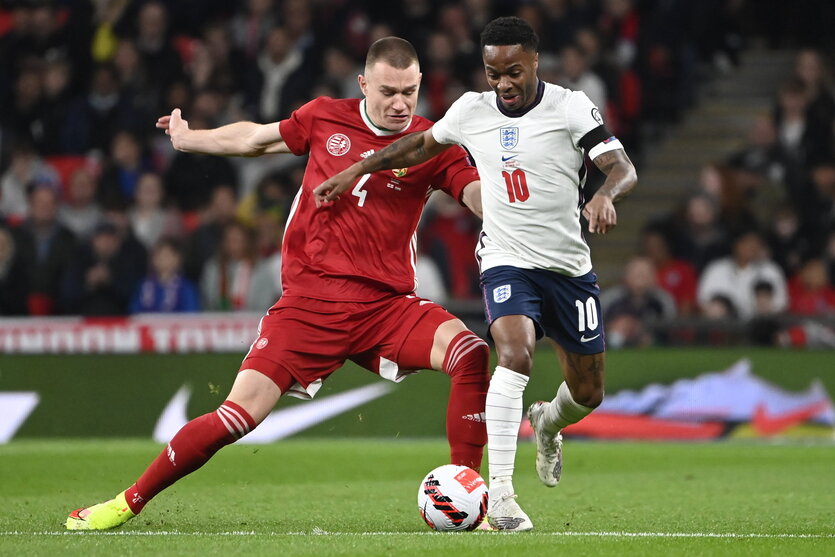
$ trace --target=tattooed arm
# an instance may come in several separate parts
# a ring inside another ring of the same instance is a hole
[[[430,129],[410,134],[394,142],[383,149],[356,163],[317,186],[313,191],[317,206],[324,202],[336,199],[342,193],[351,187],[360,176],[384,169],[411,167],[426,161],[452,146],[452,144],[440,144],[434,138]]]
[[[617,215],[613,204],[626,195],[635,187],[637,180],[636,170],[624,150],[618,149],[603,153],[596,157],[593,162],[606,176],[605,182],[585,206],[582,213],[589,222],[588,232],[605,234],[617,224]]]

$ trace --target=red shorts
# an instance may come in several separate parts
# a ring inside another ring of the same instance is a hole
[[[430,368],[430,355],[435,332],[439,325],[455,317],[437,304],[413,295],[399,295],[372,302],[333,302],[294,296],[283,296],[261,320],[256,338],[239,369],[253,369],[271,378],[283,392],[302,398],[311,398],[327,377],[348,359],[389,380],[398,381],[410,372]]]

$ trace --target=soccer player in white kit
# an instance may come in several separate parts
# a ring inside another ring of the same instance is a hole
[[[538,38],[528,23],[516,17],[503,17],[488,23],[481,35],[482,56],[491,93],[465,93],[431,129],[406,136],[328,180],[313,190],[320,204],[335,200],[364,174],[383,169],[414,166],[457,144],[467,147],[476,163],[482,183],[483,229],[477,249],[487,319],[499,358],[491,380],[486,403],[490,489],[488,521],[495,529],[511,531],[532,530],[533,524],[517,503],[512,481],[523,394],[529,378],[536,339],[546,335],[556,342],[564,379],[551,402],[534,402],[527,411],[537,439],[536,471],[544,485],[557,486],[562,468],[561,429],[584,418],[603,401],[605,337],[600,317],[599,290],[580,222],[581,212],[588,222],[588,232],[605,234],[615,226],[617,217],[613,204],[636,186],[636,173],[620,142],[606,129],[598,110],[585,95],[537,79]],[[584,204],[585,154],[607,177],[590,201]]]

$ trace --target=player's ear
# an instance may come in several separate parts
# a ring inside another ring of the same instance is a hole
[[[536,52],[533,59],[533,64],[534,74],[536,74],[538,69],[538,62],[539,54],[540,53]]]
[[[367,95],[367,81],[365,77],[361,74],[360,73],[357,77],[358,83],[362,92],[364,96]]]

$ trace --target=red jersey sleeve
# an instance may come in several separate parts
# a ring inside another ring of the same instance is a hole
[[[456,145],[446,150],[436,157],[436,169],[432,186],[445,192],[460,202],[464,187],[474,181],[479,180],[479,175],[475,167],[471,165],[466,151],[461,147]]]
[[[294,155],[303,155],[308,153],[310,149],[310,139],[312,131],[313,123],[321,98],[316,98],[297,109],[286,119],[279,122],[279,131],[283,140]]]

